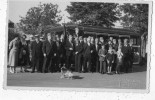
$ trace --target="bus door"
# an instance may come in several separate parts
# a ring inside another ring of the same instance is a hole
[[[139,64],[140,62],[140,43],[139,38],[135,37],[131,37],[133,38],[130,38],[130,42],[132,42],[133,46],[133,54],[134,52],[133,64]]]

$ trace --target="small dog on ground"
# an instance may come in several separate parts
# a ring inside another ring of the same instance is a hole
[[[62,78],[73,79],[73,75],[72,71],[63,66],[61,69],[61,77],[59,78]]]

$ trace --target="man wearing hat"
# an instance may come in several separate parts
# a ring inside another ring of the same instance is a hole
[[[37,70],[37,72],[41,72],[42,70],[42,63],[41,63],[43,59],[42,60],[43,56],[42,49],[42,45],[43,45],[39,38],[39,35],[35,35],[35,40],[36,41],[32,42],[31,46],[32,58],[32,73],[36,72],[35,71],[35,67]]]
[[[53,66],[53,59],[56,55],[56,50],[57,52],[56,47],[56,45],[54,41],[53,42],[51,33],[48,33],[47,35],[47,39],[48,40],[44,41],[42,51],[43,49],[44,58],[43,73],[49,72],[53,72],[54,71]]]

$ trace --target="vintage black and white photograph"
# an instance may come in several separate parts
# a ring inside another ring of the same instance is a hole
[[[149,68],[150,40],[151,32],[149,28],[151,15],[150,2],[109,2],[105,1],[97,2],[60,1],[44,0],[20,0],[8,0],[8,16],[7,21],[8,29],[7,35],[8,33],[6,52],[7,63],[5,67],[6,71],[6,87],[10,88],[14,87],[21,88],[39,87],[41,89],[47,88],[72,89],[82,89],[115,90],[148,90],[149,74]]]

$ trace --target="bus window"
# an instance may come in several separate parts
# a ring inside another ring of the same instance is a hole
[[[133,38],[133,45],[137,45],[137,39],[135,38]]]
[[[129,39],[132,40],[134,46],[135,45],[139,45],[140,43],[139,38],[135,37]]]

